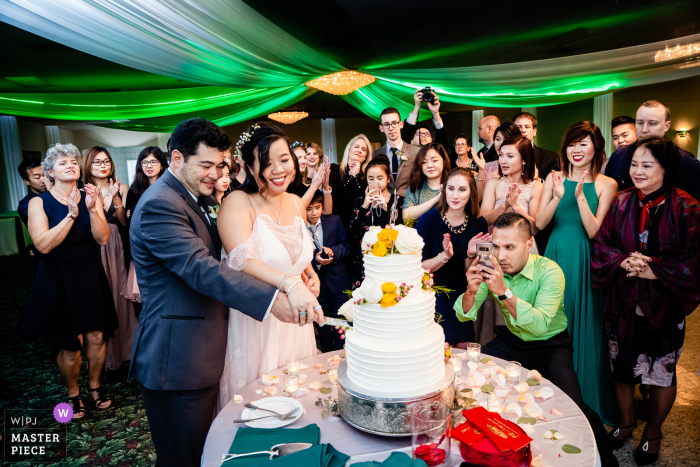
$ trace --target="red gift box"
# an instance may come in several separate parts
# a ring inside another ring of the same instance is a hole
[[[478,465],[489,467],[516,467],[524,464],[530,466],[532,458],[530,447],[531,438],[517,425],[502,418],[499,414],[490,412],[482,407],[479,407],[462,412],[468,420],[452,430],[452,437],[460,442],[460,452],[465,461]]]

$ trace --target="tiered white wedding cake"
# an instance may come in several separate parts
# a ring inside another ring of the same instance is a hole
[[[353,328],[346,333],[346,344],[347,374],[354,384],[373,393],[386,393],[394,396],[402,394],[417,393],[434,385],[445,376],[444,346],[445,337],[441,326],[435,322],[435,293],[430,290],[431,278],[421,266],[422,239],[415,229],[399,225],[390,230],[374,227],[369,230],[363,239],[365,279],[361,286],[353,291],[353,298],[341,308],[341,312],[354,322]]]

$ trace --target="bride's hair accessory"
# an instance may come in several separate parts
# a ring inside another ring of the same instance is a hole
[[[241,149],[243,145],[249,141],[254,134],[256,130],[260,128],[259,124],[255,124],[247,130],[249,131],[241,133],[238,141],[235,147],[234,154],[240,158],[242,155]]]

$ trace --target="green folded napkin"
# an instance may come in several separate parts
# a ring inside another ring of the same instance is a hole
[[[404,452],[393,452],[384,462],[372,461],[353,464],[353,467],[427,467],[426,463],[422,460],[418,459],[414,460]]]
[[[339,452],[330,445],[319,445],[320,439],[320,429],[315,423],[304,427],[296,429],[287,428],[265,429],[245,427],[239,428],[229,451],[232,454],[241,454],[268,450],[275,445],[285,443],[310,443],[316,446],[277,459],[271,460],[264,455],[245,457],[224,462],[224,467],[243,467],[266,464],[274,462],[273,466],[299,466],[340,467],[344,466],[349,456]]]

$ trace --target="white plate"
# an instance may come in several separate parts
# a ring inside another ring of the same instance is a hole
[[[283,414],[285,414],[299,407],[298,412],[291,418],[287,420],[281,420],[274,416],[256,421],[245,422],[247,426],[257,428],[276,428],[285,426],[294,422],[302,416],[304,410],[302,405],[298,400],[287,397],[269,397],[252,402],[256,406],[274,411]],[[241,419],[253,419],[273,414],[264,411],[245,408],[241,415]]]

